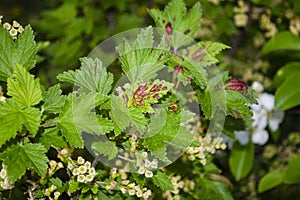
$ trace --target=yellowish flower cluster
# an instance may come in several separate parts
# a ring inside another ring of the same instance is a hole
[[[54,190],[58,189],[57,188],[55,185],[51,185],[49,188],[45,189],[44,193],[49,199],[50,200],[57,200],[61,194],[60,192]],[[51,194],[54,192],[54,198],[51,197]]]
[[[93,181],[96,174],[96,171],[94,167],[91,167],[91,162],[87,161],[86,161],[80,156],[79,156],[75,165],[68,165],[68,168],[72,170],[72,175],[76,177],[78,182],[84,183],[91,182]]]
[[[199,143],[199,146],[197,147],[189,147],[186,149],[186,153],[189,155],[188,158],[189,160],[193,161],[197,158],[200,159],[200,163],[203,165],[207,164],[206,163],[206,154],[215,154],[216,150],[221,149],[221,150],[225,150],[226,149],[226,145],[221,137],[219,137],[213,138],[208,132],[205,137],[199,136],[196,138]]]
[[[287,165],[292,159],[296,157],[300,154],[300,150],[298,147],[300,143],[300,136],[299,132],[293,132],[289,134],[289,136],[282,141],[282,145],[276,145],[270,144],[265,147],[263,153],[263,158],[268,160],[272,160],[274,161],[269,164],[269,171],[285,171]]]
[[[2,88],[0,85],[0,102],[4,102],[6,99],[3,95]]]
[[[147,199],[151,197],[152,191],[149,189],[148,188],[139,186],[134,183],[130,183],[129,179],[128,181],[127,179],[127,175],[124,170],[117,170],[116,168],[112,168],[111,171],[111,177],[115,179],[116,178],[119,176],[120,176],[122,180],[120,184],[120,191],[124,194],[128,193],[130,196],[134,196],[134,195],[140,198]],[[116,181],[112,181],[106,188],[107,189],[113,189],[117,186],[117,182]]]
[[[292,19],[291,20],[289,26],[290,31],[294,34],[299,36],[300,34],[300,17],[296,17]]]
[[[63,164],[64,163],[53,161],[55,160],[50,160],[49,163],[50,168],[48,168],[48,174],[51,176],[52,175],[58,170],[64,167]]]
[[[174,188],[174,190],[170,191],[165,191],[162,195],[162,197],[167,199],[168,200],[178,200],[180,199],[180,195],[179,194],[181,190],[182,190],[187,193],[188,192],[191,190],[194,190],[195,185],[194,181],[188,180],[182,180],[182,178],[180,175],[176,175],[176,176],[170,178],[171,181]]]
[[[5,165],[2,165],[2,168],[0,172],[0,187],[6,190],[12,189],[14,186],[9,180],[7,174],[7,169]]]
[[[143,174],[144,174],[146,178],[150,178],[154,175],[153,174],[152,170],[156,170],[158,167],[158,160],[156,159],[151,160],[153,161],[148,160],[148,153],[146,152],[142,152],[141,157],[142,158],[137,160],[138,173],[142,175]]]
[[[221,0],[208,0],[208,2],[210,2],[214,5],[219,5],[220,1]]]
[[[12,39],[16,39],[18,34],[23,32],[24,30],[24,29],[17,21],[13,20],[12,26],[10,23],[6,22],[3,25],[3,27],[9,31],[9,34],[14,38]],[[1,25],[2,21],[3,16],[0,16],[0,23]]]
[[[265,33],[265,37],[268,38],[269,38],[273,36],[277,33],[277,29],[275,23],[272,22],[270,18],[270,14],[267,14],[269,13],[271,13],[271,11],[267,10],[267,13],[262,15],[260,19],[260,27],[262,30],[266,31]]]
[[[249,9],[248,7],[243,0],[239,0],[238,3],[238,7],[234,7],[233,12],[234,10],[235,15],[234,16],[234,22],[237,27],[245,27],[247,25],[248,21],[248,17],[247,13]]]
[[[202,39],[207,38],[211,38],[212,36],[212,30],[216,29],[216,25],[213,20],[206,17],[203,17],[200,22],[200,27],[202,27],[198,29],[195,33],[195,38],[200,38]]]

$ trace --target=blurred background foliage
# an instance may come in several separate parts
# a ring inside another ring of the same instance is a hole
[[[299,40],[300,28],[300,0],[200,0],[203,10],[203,19],[199,22],[200,27],[196,34],[197,40],[210,40],[224,43],[232,47],[220,59],[223,67],[230,70],[233,76],[240,78],[250,84],[257,81],[262,83],[266,91],[274,93],[289,76],[296,71],[300,72],[300,44]],[[0,9],[0,15],[4,16],[2,22],[16,20],[22,25],[31,24],[35,32],[39,47],[38,67],[34,69],[36,73],[43,83],[49,86],[57,82],[56,75],[68,69],[73,69],[79,66],[79,58],[87,55],[98,44],[110,36],[129,29],[143,27],[154,23],[147,13],[147,8],[162,8],[167,4],[168,0],[111,0],[107,1],[97,0],[1,0]],[[230,176],[234,186],[233,193],[236,199],[299,199],[298,192],[300,188],[299,185],[284,185],[258,195],[257,185],[261,177],[268,172],[286,166],[292,158],[299,154],[297,146],[300,146],[299,131],[299,106],[300,102],[286,109],[286,116],[281,128],[280,136],[277,140],[273,139],[265,146],[257,148],[255,155],[261,159],[255,160],[254,169],[248,177],[236,183],[228,172],[226,155],[220,155],[217,161],[226,175]],[[298,91],[299,85],[286,85],[285,87]],[[281,67],[292,62],[294,63],[292,67],[282,69]],[[188,6],[194,4],[196,0],[185,0]],[[286,34],[281,39],[278,34]],[[278,81],[273,81],[274,77]]]

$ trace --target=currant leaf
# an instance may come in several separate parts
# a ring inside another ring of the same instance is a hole
[[[80,87],[80,92],[88,93],[91,92],[95,92],[99,94],[105,95],[109,93],[111,89],[113,81],[113,76],[110,72],[109,74],[106,69],[102,64],[101,60],[97,59],[98,58],[94,59],[85,57],[80,59],[81,63],[81,67],[80,70],[71,71],[71,70],[58,75],[57,78],[61,81],[69,82],[70,83]]]
[[[1,109],[0,116],[0,146],[1,146],[7,141],[12,138],[16,137],[18,131],[22,130],[22,125],[24,125],[30,133],[34,135],[36,134],[39,127],[40,121],[40,117],[41,113],[40,112],[37,108],[33,108],[31,107],[23,109],[18,103],[11,99],[8,99],[4,102],[0,103],[0,111]]]
[[[162,69],[167,59],[166,55],[169,50],[169,46],[165,38],[162,38],[161,42],[156,46],[154,44],[153,27],[148,27],[141,30],[137,37],[135,41],[126,41],[117,46],[116,48],[120,55],[120,61],[122,64],[122,68],[131,83],[136,83],[141,80],[143,81],[147,81],[156,77],[158,71]]]
[[[16,65],[13,73],[13,77],[8,78],[7,83],[8,90],[7,94],[13,97],[11,98],[16,101],[22,108],[26,108],[38,104],[42,99],[42,93],[40,87],[39,79],[34,79],[34,76],[27,72],[25,68],[20,65]]]
[[[38,143],[34,144],[30,143],[28,143],[24,145],[13,145],[5,150],[0,154],[0,158],[2,159],[4,164],[7,168],[7,174],[10,181],[14,182],[18,179],[25,173],[26,169],[34,169],[42,178],[46,173],[47,169],[48,165],[47,166],[48,159],[46,155],[45,154],[47,150],[44,146]]]
[[[1,26],[0,29],[0,42],[1,40],[0,47],[0,80],[5,81],[7,78],[12,76],[16,64],[22,65],[26,70],[30,70],[34,67],[36,62],[35,57],[37,50],[36,44],[34,40],[34,35],[32,30],[30,26],[28,25],[15,41],[13,39],[5,28]]]

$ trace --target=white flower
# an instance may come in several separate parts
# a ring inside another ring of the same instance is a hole
[[[81,175],[82,174],[86,173],[87,169],[87,167],[83,165],[79,167],[79,171]]]
[[[9,32],[11,36],[17,36],[18,32],[18,30],[14,28],[12,28],[12,30],[11,28]]]
[[[13,20],[13,26],[14,28],[18,28],[20,25],[17,21]]]
[[[77,177],[77,181],[80,182],[85,182],[86,181],[86,177],[84,175],[80,175]]]
[[[145,167],[148,168],[150,167],[151,163],[149,160],[145,160]]]
[[[0,178],[5,179],[6,175],[6,171],[2,170],[1,170],[0,174]]]
[[[129,195],[131,195],[131,196],[135,195],[135,190],[132,189],[128,191]]]
[[[146,159],[148,155],[148,153],[147,152],[143,152],[142,155],[143,158]]]
[[[251,134],[251,139],[254,144],[264,145],[268,141],[269,137],[269,133],[265,130],[268,126],[271,131],[275,131],[279,128],[279,124],[283,121],[284,117],[284,111],[274,111],[274,95],[266,93],[261,93],[258,97],[258,105],[252,105],[250,106],[253,112],[253,122],[251,126],[247,130],[243,131],[234,131],[235,136],[238,141],[243,145],[247,144]],[[259,93],[263,89],[262,85],[256,82],[255,81],[251,87]]]
[[[149,166],[153,169],[157,169],[158,167],[158,163],[157,159],[155,159],[151,162],[151,166]]]
[[[267,124],[272,131],[276,131],[278,128],[280,123],[283,121],[284,117],[284,112],[282,111],[274,111],[274,96],[271,94],[266,93],[262,93],[261,95],[260,93],[258,100],[259,104],[257,105],[251,105],[251,107],[253,111],[253,117],[254,121],[252,125],[253,127],[257,127],[259,129],[263,129],[267,127]]]
[[[91,166],[91,162],[87,161],[86,161],[84,165],[85,166],[89,169]]]
[[[144,174],[146,170],[143,168],[139,168],[138,173],[140,174]]]
[[[4,102],[6,99],[6,97],[2,96],[0,96],[0,102]]]
[[[17,30],[18,30],[19,33],[22,33],[24,30],[25,29],[21,26],[19,26]]]
[[[72,174],[75,176],[80,174],[80,172],[78,168],[74,168],[76,169],[73,169]]]
[[[60,192],[54,192],[54,196],[57,197],[59,197],[60,196]]]
[[[89,169],[89,174],[94,176],[96,173],[95,168],[93,167]]]
[[[2,24],[4,25],[2,26],[8,30],[10,30],[11,26],[10,24],[6,22],[7,23]]]
[[[143,196],[143,192],[141,191],[137,191],[136,194],[136,196],[140,198],[141,197]]]
[[[84,164],[85,161],[84,158],[83,159],[80,155],[77,159],[78,164]]]
[[[144,199],[148,199],[151,195],[152,191],[151,193],[151,190],[147,190],[144,194],[143,192],[143,197]]]
[[[151,178],[153,176],[153,172],[152,171],[148,171],[148,169],[145,173],[145,177],[147,178]]]
[[[86,175],[86,181],[89,182],[93,181],[94,177],[95,176],[88,174],[90,175]]]
[[[67,155],[69,153],[68,149],[62,149],[60,153],[63,155]]]

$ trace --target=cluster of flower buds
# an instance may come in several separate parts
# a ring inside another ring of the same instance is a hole
[[[233,8],[234,14],[235,12],[234,18],[234,22],[237,27],[243,27],[247,26],[248,21],[248,17],[247,13],[249,9],[248,7],[243,0],[239,0],[238,2],[238,6]]]
[[[180,175],[176,175],[176,176],[171,177],[171,181],[174,188],[173,190],[169,190],[164,192],[162,195],[163,198],[170,199],[174,199],[174,200],[178,199],[179,200],[180,198],[179,193],[181,190],[185,190],[183,191],[188,192],[189,189],[187,188],[191,188],[195,186],[193,185],[191,186],[187,185],[191,182],[190,181],[186,181],[182,180],[181,176]]]
[[[2,168],[0,172],[0,187],[6,190],[11,189],[15,186],[9,181],[7,174],[7,170],[5,165],[2,165]]]
[[[232,78],[226,82],[225,89],[229,90],[233,90],[238,91],[242,93],[246,93],[248,89],[248,84],[236,78]]]
[[[9,31],[9,34],[14,38],[12,39],[16,39],[18,34],[22,33],[24,30],[24,29],[18,22],[14,20],[12,24],[12,26],[10,23],[6,22],[3,24],[3,27]],[[0,16],[0,23],[1,25],[2,21],[3,16]]]
[[[142,158],[138,159],[136,164],[138,168],[138,173],[142,175],[144,174],[146,178],[150,178],[154,175],[153,174],[152,170],[156,170],[158,167],[158,160],[156,159],[151,160],[153,161],[148,160],[148,153],[146,152],[142,152],[141,157]]]
[[[186,153],[190,156],[188,156],[189,160],[193,161],[197,158],[200,159],[200,163],[204,165],[206,164],[206,154],[215,154],[216,150],[221,149],[221,150],[225,150],[226,149],[226,145],[227,144],[223,143],[223,138],[219,137],[214,138],[210,135],[212,134],[206,134],[206,136],[205,137],[199,136],[198,135],[196,139],[198,140],[199,144],[199,146],[197,147],[189,147],[186,149]]]
[[[263,14],[260,19],[260,28],[265,31],[266,31],[265,33],[265,37],[268,38],[269,38],[275,35],[278,31],[276,25],[276,24],[271,21],[271,13],[269,9],[267,9],[266,14]]]
[[[123,184],[120,188],[120,189],[123,194],[127,193],[131,196],[135,196],[134,195],[140,198],[146,199],[150,198],[150,197],[152,193],[149,189],[145,187],[141,188],[141,186],[137,185],[134,183],[129,183],[129,181],[123,181],[122,184]]]
[[[58,170],[64,167],[62,162],[57,162],[54,160],[50,160],[49,163],[50,168],[48,168],[48,174],[51,176]]]
[[[56,191],[54,191],[58,188],[54,185],[51,185],[49,188],[45,189],[44,193],[49,199],[50,200],[57,200],[61,194],[60,192]],[[53,193],[54,198],[51,197],[51,194]]]
[[[114,179],[118,178],[116,177],[121,177],[122,181],[119,183],[119,187],[120,191],[124,194],[128,194],[131,196],[137,196],[138,198],[149,199],[152,193],[151,190],[145,187],[142,187],[131,182],[127,179],[127,175],[125,171],[123,170],[117,170],[116,168],[112,168],[110,174],[110,176]],[[111,181],[113,182],[108,183],[106,187],[107,190],[116,188],[118,184],[116,181]]]
[[[93,182],[91,181],[93,181],[96,174],[96,172],[95,168],[91,166],[91,162],[87,161],[85,161],[80,155],[75,163],[76,164],[68,165],[68,168],[72,170],[73,177],[74,176],[75,176],[77,181],[81,183]]]

